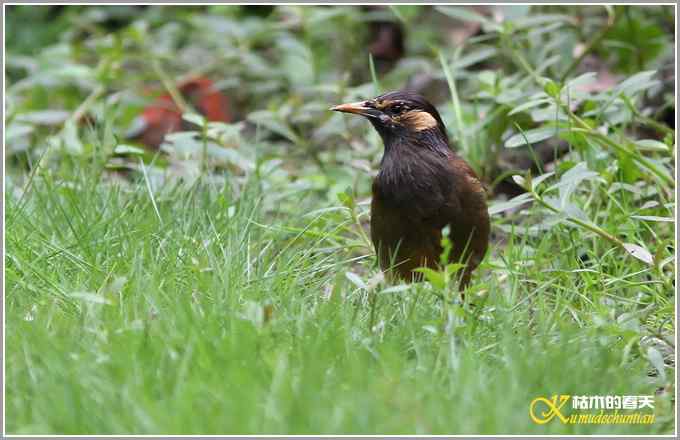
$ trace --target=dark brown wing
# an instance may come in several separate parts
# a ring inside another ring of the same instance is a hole
[[[450,226],[450,238],[453,246],[453,250],[450,257],[450,262],[462,262],[467,264],[462,277],[461,287],[466,286],[469,281],[471,272],[478,266],[485,254],[488,246],[490,226],[485,190],[481,182],[473,170],[460,156],[455,155],[447,161],[451,172],[453,187],[452,191],[448,198],[452,202],[443,205],[441,210],[436,215],[439,227]]]

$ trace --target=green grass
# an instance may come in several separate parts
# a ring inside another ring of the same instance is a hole
[[[347,270],[373,272],[373,257],[350,263],[365,251],[352,252],[336,239],[343,214],[337,211],[268,221],[269,196],[251,179],[236,197],[230,188],[204,183],[163,187],[155,192],[159,220],[143,181],[124,185],[94,182],[86,172],[67,184],[46,173],[36,176],[24,198],[7,194],[7,428],[9,433],[188,434],[231,433],[669,433],[674,422],[668,394],[657,396],[657,423],[651,426],[564,426],[556,421],[538,427],[529,420],[528,405],[535,397],[556,394],[652,394],[665,383],[648,375],[650,364],[634,350],[624,359],[625,344],[639,335],[613,317],[639,308],[630,285],[645,278],[611,251],[585,271],[574,270],[573,230],[556,228],[535,239],[533,260],[521,256],[528,243],[511,242],[493,248],[474,283],[477,306],[445,305],[422,285],[395,294],[357,288],[343,275]],[[311,210],[318,201],[312,192],[291,195],[302,211]],[[656,311],[663,307],[656,286],[639,286]],[[369,329],[372,295],[377,295],[373,330]],[[557,241],[565,251],[551,254]]]
[[[6,430],[12,434],[669,434],[675,430],[675,131],[664,125],[663,113],[673,106],[673,86],[660,71],[674,58],[672,7],[501,6],[502,23],[454,6],[400,6],[373,13],[357,7],[280,6],[268,12],[215,4],[204,8],[149,7],[143,11],[113,7],[71,7],[53,20],[39,22],[44,32],[31,39],[9,38],[7,63],[5,219]],[[368,122],[327,111],[333,105],[396,89],[423,75],[457,148],[490,188],[511,175],[529,192],[509,201],[491,196],[493,242],[463,301],[442,276],[429,274],[432,284],[392,285],[381,279],[367,233],[371,172],[378,169],[383,146]],[[172,135],[161,154],[132,148],[122,140],[134,117],[156,96],[190,73],[211,77],[232,102],[237,119],[234,124],[214,124],[189,116],[201,129]],[[539,426],[528,417],[533,399],[558,395],[655,395],[655,422],[650,425],[564,425],[556,419]],[[400,21],[407,32],[405,57],[390,67],[367,56],[367,22],[375,18]],[[562,143],[569,153],[539,166],[543,175],[512,164],[512,157]],[[28,29],[48,13],[17,6],[7,13],[14,29]],[[450,30],[461,28],[455,18],[482,24],[482,31],[454,44]],[[588,74],[585,56],[601,61],[599,75]],[[114,31],[102,19],[135,18]],[[616,84],[601,84],[608,72]]]

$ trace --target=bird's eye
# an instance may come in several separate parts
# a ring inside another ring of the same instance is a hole
[[[403,104],[396,104],[391,107],[391,113],[395,114],[399,114],[407,110],[407,106]]]

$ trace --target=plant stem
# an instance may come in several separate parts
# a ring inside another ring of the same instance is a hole
[[[356,207],[352,205],[351,210],[351,215],[354,222],[358,229],[360,236],[368,248],[371,249],[373,244],[366,234],[360,221],[359,216],[356,212]]]
[[[166,90],[182,113],[186,113],[190,111],[196,113],[194,109],[186,102],[177,88],[174,83],[165,72],[162,68],[160,61],[154,57],[152,61],[152,66],[154,71],[160,79]]]
[[[597,33],[592,37],[580,55],[574,59],[562,75],[560,79],[560,83],[564,83],[569,75],[576,69],[587,55],[598,45],[615,23],[616,18],[615,11],[608,9],[608,19],[606,25]]]
[[[541,205],[555,213],[561,214],[565,214],[567,220],[597,234],[602,237],[618,246],[623,247],[624,243],[618,238],[596,225],[586,222],[575,217],[573,217],[554,207],[548,203],[534,191],[531,189],[531,193],[534,199]]]

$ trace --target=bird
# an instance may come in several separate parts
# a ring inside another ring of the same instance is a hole
[[[470,283],[471,275],[483,259],[488,247],[490,223],[484,186],[470,165],[451,147],[445,125],[437,109],[421,95],[407,90],[387,92],[372,99],[333,106],[330,110],[363,116],[371,123],[382,139],[384,148],[379,170],[372,183],[370,234],[382,270],[407,282],[422,281],[422,272],[415,270],[421,267],[441,270],[442,230],[448,226],[452,246],[447,263],[459,262],[465,266],[457,273],[459,290],[463,292]]]
[[[166,92],[143,110],[141,115],[134,119],[125,138],[137,141],[152,149],[158,149],[162,143],[166,134],[192,128],[192,124],[182,119],[182,111],[174,101],[170,94]],[[216,89],[212,80],[201,76],[196,76],[180,83],[177,88],[181,95],[200,113],[205,116],[208,121],[230,123],[232,119],[229,101],[226,96]]]

